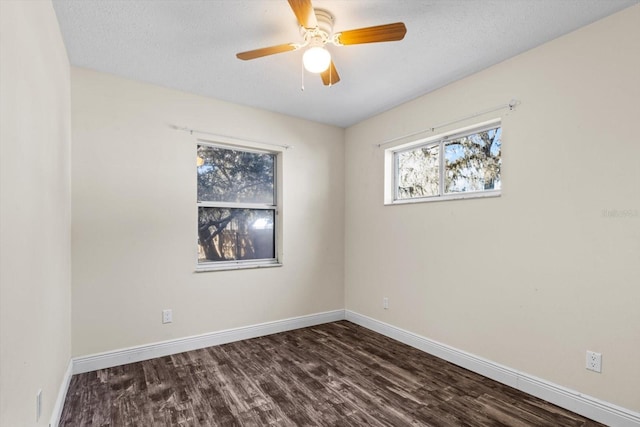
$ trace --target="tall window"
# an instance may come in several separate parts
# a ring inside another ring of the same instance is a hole
[[[278,209],[277,204],[276,171],[277,153],[250,150],[220,145],[202,144],[197,145],[197,198],[198,220],[198,269],[234,268],[273,265],[278,263],[276,234]]]
[[[460,198],[499,195],[501,188],[501,164],[502,130],[500,123],[493,123],[458,133],[447,134],[389,149],[385,152],[388,165],[386,180],[385,200],[386,204]]]

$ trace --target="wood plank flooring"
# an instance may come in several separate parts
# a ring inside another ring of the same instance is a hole
[[[346,321],[342,321],[203,349],[72,376],[61,419],[62,426],[387,426],[602,426],[597,423]]]

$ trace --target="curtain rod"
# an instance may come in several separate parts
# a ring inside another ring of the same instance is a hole
[[[241,138],[225,135],[204,131],[183,127],[172,125],[171,127],[179,131],[187,132],[191,134],[199,134],[212,136],[217,138],[232,139],[241,142],[247,142],[260,144],[270,146],[274,146],[283,148],[287,150],[294,147],[292,145],[280,144]]]
[[[520,104],[520,101],[516,99],[512,99],[509,103],[500,105],[495,107],[472,114],[461,118],[429,127],[416,132],[415,132],[391,139],[382,142],[375,145],[379,148],[397,141],[403,139],[415,136],[428,131],[433,132],[437,129],[444,127],[486,114],[508,108],[512,112],[516,106]]]

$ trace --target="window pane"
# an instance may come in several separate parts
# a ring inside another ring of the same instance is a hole
[[[444,155],[445,163],[445,193],[465,192],[489,190],[497,190],[501,188],[500,174],[501,162],[501,127],[465,136],[446,143]]]
[[[434,196],[439,195],[439,145],[427,147],[420,147],[412,150],[396,153],[397,175],[397,199],[405,199]]]
[[[274,228],[275,210],[245,209],[233,209],[206,207],[199,207],[198,247],[199,251],[198,262],[268,259],[275,259],[275,247]]]
[[[275,154],[240,151],[218,147],[199,145],[197,151],[198,200],[243,203],[262,203],[275,205],[274,183],[275,179]]]

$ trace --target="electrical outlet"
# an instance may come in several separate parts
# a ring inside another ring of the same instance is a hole
[[[162,311],[162,323],[164,324],[168,323],[172,323],[172,309],[166,309]]]
[[[39,420],[41,416],[42,406],[42,389],[41,389],[37,391],[36,400],[36,421],[40,421]]]
[[[600,373],[602,368],[602,354],[591,351],[586,351],[586,369],[596,372]]]
[[[383,297],[383,309],[388,309],[389,307],[389,301],[388,297]]]

